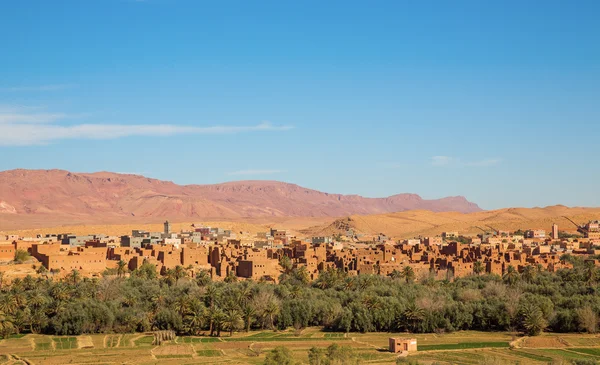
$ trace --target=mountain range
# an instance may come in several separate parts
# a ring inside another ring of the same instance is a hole
[[[239,181],[208,185],[181,185],[137,175],[107,172],[85,173],[76,173],[63,170],[33,170],[18,169],[0,172],[0,230],[3,222],[14,222],[20,219],[33,218],[38,222],[47,219],[60,224],[79,222],[120,222],[133,219],[151,221],[162,219],[180,220],[202,218],[232,219],[246,217],[339,217],[349,215],[378,214],[420,209],[436,212],[454,211],[464,213],[482,211],[477,205],[460,196],[426,200],[415,194],[400,194],[382,198],[369,198],[356,195],[330,194],[306,188],[293,184],[275,181]]]

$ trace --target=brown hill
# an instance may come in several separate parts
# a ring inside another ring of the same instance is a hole
[[[143,176],[105,172],[93,173],[73,173],[62,170],[20,170],[0,171],[0,230],[27,226],[90,223],[104,223],[130,221],[157,221],[165,218],[181,221],[192,218],[228,219],[246,217],[336,217],[353,214],[375,214],[420,209],[425,209],[437,212],[448,211],[469,212],[482,211],[477,205],[468,201],[463,197],[451,197],[434,200],[425,200],[415,194],[400,194],[385,198],[367,198],[356,195],[329,194],[287,183],[272,181],[242,181],[211,185],[180,185],[170,182],[147,178]]]
[[[507,230],[511,231],[531,229],[544,229],[550,232],[553,223],[559,224],[559,230],[574,231],[578,228],[571,221],[582,224],[590,220],[600,219],[600,208],[570,208],[563,206],[553,206],[544,208],[512,208],[489,211],[484,211],[465,214],[454,212],[435,212],[419,210],[387,214],[362,216],[356,215],[336,220],[332,223],[313,227],[303,230],[304,235],[330,235],[343,233],[350,227],[357,233],[372,234],[383,233],[394,238],[409,238],[419,236],[429,236],[438,235],[446,231],[456,231],[474,234],[496,230]]]

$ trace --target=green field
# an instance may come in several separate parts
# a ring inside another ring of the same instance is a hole
[[[324,348],[332,344],[351,347],[361,363],[376,364],[396,364],[397,355],[387,352],[388,337],[406,337],[417,338],[419,351],[410,354],[406,360],[423,364],[521,364],[571,364],[573,360],[600,360],[600,339],[592,335],[565,335],[547,334],[522,341],[508,333],[486,333],[470,331],[442,334],[370,333],[343,333],[323,332],[316,328],[309,328],[301,331],[255,331],[248,333],[236,333],[233,337],[225,336],[218,338],[205,336],[193,337],[178,337],[159,346],[152,345],[153,336],[149,334],[102,334],[82,336],[58,336],[28,335],[0,340],[0,354],[11,354],[0,358],[0,362],[13,364],[19,358],[30,363],[54,365],[72,363],[105,364],[127,363],[132,364],[250,364],[262,364],[267,353],[277,346],[284,346],[290,349],[298,362],[308,365],[308,350],[313,347]],[[536,346],[511,348],[511,341],[524,344],[531,343]],[[562,348],[557,348],[553,345],[559,338]],[[586,346],[581,344],[596,344],[596,346]]]

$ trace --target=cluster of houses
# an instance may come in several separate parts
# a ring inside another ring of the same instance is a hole
[[[350,275],[367,274],[390,275],[410,266],[416,278],[426,275],[433,275],[437,278],[459,277],[484,272],[501,275],[511,266],[520,271],[528,265],[540,266],[549,271],[571,267],[561,257],[567,253],[575,255],[600,255],[600,221],[591,221],[580,229],[581,235],[565,237],[559,233],[558,226],[554,225],[549,236],[542,230],[510,232],[498,231],[465,237],[456,232],[446,232],[439,236],[394,241],[382,234],[361,240],[355,236],[349,240],[346,236],[298,238],[283,230],[272,229],[268,232],[252,234],[193,224],[189,231],[172,232],[170,223],[165,221],[163,233],[137,230],[126,236],[51,234],[34,237],[20,237],[15,234],[0,238],[0,262],[11,262],[18,250],[26,251],[49,271],[66,273],[76,270],[93,275],[102,273],[107,269],[116,268],[119,261],[125,261],[129,270],[135,270],[145,263],[154,264],[161,274],[180,265],[186,268],[209,271],[214,280],[223,280],[229,275],[256,280],[277,281],[282,272],[281,259],[287,255],[293,267],[304,267],[311,280],[317,279],[320,272],[330,268],[341,269]]]

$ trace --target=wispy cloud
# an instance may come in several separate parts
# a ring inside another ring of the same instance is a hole
[[[86,124],[64,125],[54,123],[72,117],[63,113],[33,113],[28,109],[13,108],[11,109],[0,109],[0,137],[0,146],[15,146],[42,145],[61,140],[80,139],[106,140],[133,136],[151,137],[170,136],[186,134],[231,134],[267,131],[284,131],[292,129],[292,126],[279,126],[266,122],[255,125],[245,126],[226,126],[222,125],[208,126],[186,126],[171,124],[161,124],[157,125],[149,124]]]
[[[436,166],[453,166],[476,167],[488,167],[497,165],[503,161],[499,158],[494,158],[481,160],[471,161],[463,161],[460,159],[449,156],[433,156],[431,159],[431,165]]]
[[[0,91],[7,92],[14,92],[47,91],[57,91],[71,88],[77,86],[73,84],[50,84],[49,85],[23,86],[0,87]]]
[[[450,164],[455,160],[451,157],[447,156],[433,156],[431,159],[431,161],[432,165],[437,166],[445,166]]]
[[[468,166],[479,167],[483,167],[494,166],[500,164],[502,161],[502,159],[496,158],[494,159],[487,159],[478,161],[466,162],[465,165]]]
[[[34,113],[30,114],[12,113],[4,113],[0,112],[0,124],[10,124],[8,123],[17,124],[23,123],[26,124],[32,124],[51,123],[68,117],[67,114],[61,113]]]
[[[231,172],[230,171],[227,175],[233,176],[246,175],[268,175],[286,172],[286,170],[266,169],[249,169],[247,170],[242,170]]]

